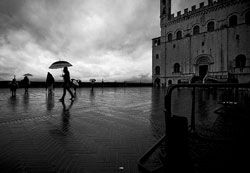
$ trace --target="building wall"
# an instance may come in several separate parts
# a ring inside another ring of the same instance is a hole
[[[243,54],[247,57],[247,59],[246,66],[249,67],[250,65],[250,45],[249,47],[250,41],[250,25],[248,25],[244,24],[234,28],[230,28],[228,31],[229,39],[228,53],[229,55],[228,60],[228,64],[230,72],[237,74],[240,73],[249,73],[250,71],[250,69],[249,68],[245,68],[244,71],[240,72],[239,73],[239,69],[235,68],[236,64],[235,63],[235,59],[238,55]],[[236,36],[237,35],[239,35],[239,39],[237,41]]]
[[[228,73],[234,74],[238,79],[240,75],[248,76],[250,72],[249,68],[250,64],[250,52],[249,48],[250,38],[250,26],[245,21],[245,16],[246,12],[250,11],[250,1],[244,0],[220,0],[216,2],[209,1],[208,5],[200,4],[200,8],[196,9],[193,5],[191,12],[185,9],[183,14],[179,11],[177,16],[166,14],[161,14],[161,59],[160,63],[161,71],[161,82],[167,86],[170,79],[174,84],[181,80],[184,81],[190,81],[193,76],[199,76],[201,72],[200,67],[203,65],[200,58],[207,59],[208,71],[220,78],[228,77]],[[247,60],[245,68],[239,72],[239,69],[235,68],[235,58],[241,54],[245,56]],[[232,15],[236,15],[239,23],[233,27],[229,26],[229,19]],[[211,32],[208,32],[207,23],[214,20],[215,26],[215,30]],[[174,63],[180,63],[180,72],[174,73]],[[200,33],[195,36],[193,32],[193,29],[197,24],[200,28]],[[182,38],[177,40],[176,35],[177,31],[182,31]],[[167,37],[170,32],[173,36],[173,40],[169,41]],[[156,64],[159,65],[159,61],[155,62],[153,58],[153,69]],[[246,82],[247,77],[242,77],[241,82]],[[158,46],[156,51],[160,52]],[[156,76],[153,75],[153,82]],[[161,11],[163,9],[161,4]]]
[[[156,85],[155,80],[157,78],[161,79],[161,71],[158,75],[156,72],[156,68],[157,66],[161,68],[162,64],[161,59],[162,61],[161,50],[161,38],[159,37],[160,38],[156,38],[152,39],[152,75],[153,75],[152,79],[153,79],[152,83],[155,85]]]

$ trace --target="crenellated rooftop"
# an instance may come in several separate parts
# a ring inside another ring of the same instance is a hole
[[[234,0],[218,0],[217,2],[212,0],[208,0],[208,4],[206,6],[204,2],[201,2],[198,7],[198,9],[196,5],[191,6],[191,10],[187,9],[189,8],[184,9],[183,14],[182,11],[178,11],[176,17],[175,14],[171,14],[171,16],[170,20],[172,20],[188,15],[192,14],[205,10],[209,8],[214,7],[218,5],[225,4],[223,3],[228,3],[230,1],[236,1]]]
[[[212,0],[208,0],[208,4],[207,2],[206,6],[204,2],[200,3],[198,9],[196,5],[193,5],[190,10],[187,7],[183,12],[178,10],[177,15],[173,14],[172,13],[170,17],[166,22],[169,24],[175,23],[179,21],[181,21],[189,18],[193,16],[196,16],[200,14],[207,13],[211,11],[213,11],[227,6],[246,1],[249,1],[247,0],[218,0],[216,1]],[[161,16],[163,20],[166,16]],[[187,17],[188,15],[188,18]]]

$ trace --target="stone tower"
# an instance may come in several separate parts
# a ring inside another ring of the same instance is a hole
[[[169,19],[171,15],[171,0],[161,0],[160,8],[161,10],[161,15],[160,13],[161,18],[165,18]]]

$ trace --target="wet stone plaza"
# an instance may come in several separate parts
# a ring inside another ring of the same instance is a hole
[[[146,87],[124,88],[111,88],[78,88],[76,92],[76,99],[72,102],[68,94],[66,95],[65,102],[59,102],[62,92],[62,88],[56,88],[53,96],[47,96],[45,88],[30,88],[28,94],[25,94],[23,89],[18,89],[16,97],[12,97],[9,89],[0,89],[0,134],[1,138],[0,143],[0,162],[1,172],[140,172],[138,169],[138,159],[165,134],[164,103],[164,97],[167,89]],[[204,93],[197,94],[196,123],[197,127],[211,127],[218,119],[218,114],[214,113],[218,106],[218,97]],[[176,90],[173,94],[173,102],[172,106],[173,114],[187,117],[190,123],[191,101],[190,90],[185,89],[181,90]]]

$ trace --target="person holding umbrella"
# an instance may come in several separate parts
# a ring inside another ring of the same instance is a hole
[[[64,80],[63,89],[63,94],[60,100],[60,101],[64,101],[65,96],[66,94],[66,90],[70,93],[72,102],[74,100],[74,96],[71,90],[70,89],[71,83],[70,78],[70,74],[67,67],[64,67],[63,71],[64,73],[62,76]]]
[[[28,76],[33,76],[30,74],[26,74],[25,73],[24,78],[22,81],[25,89],[25,94],[29,93],[28,92],[28,90],[30,83]]]

